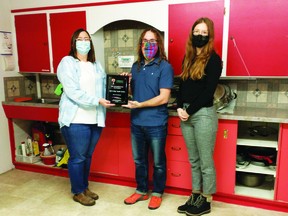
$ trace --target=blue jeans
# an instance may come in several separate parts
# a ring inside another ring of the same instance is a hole
[[[132,148],[136,171],[135,178],[136,176],[137,187],[136,192],[142,194],[146,194],[148,191],[149,164],[148,159],[148,153],[150,148],[153,155],[154,162],[153,169],[154,167],[153,176],[153,186],[152,195],[159,196],[163,194],[165,188],[166,182],[166,155],[165,150],[167,131],[167,125],[159,126],[138,126],[131,124],[132,138]]]
[[[213,156],[218,126],[218,120],[216,111],[214,107],[204,107],[189,117],[187,121],[181,121],[181,126],[182,132],[187,148],[189,156],[189,160],[191,165],[192,181],[192,191],[203,191],[204,194],[212,194],[216,192],[216,173],[215,169]]]
[[[61,129],[61,132],[65,140],[70,156],[68,162],[68,169],[71,185],[71,190],[73,194],[78,194],[83,192],[88,186],[88,179],[90,172],[91,161],[93,152],[102,132],[102,127],[98,127],[97,125],[93,124],[72,124],[68,127],[64,125]]]

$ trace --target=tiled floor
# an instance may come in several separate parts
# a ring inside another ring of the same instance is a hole
[[[18,170],[12,170],[0,175],[0,215],[3,216],[88,216],[145,216],[181,216],[176,211],[177,207],[185,202],[188,197],[169,194],[166,193],[163,197],[163,202],[160,208],[156,210],[149,210],[147,207],[149,200],[139,202],[134,205],[126,205],[122,202],[126,197],[134,192],[134,188],[94,182],[90,182],[90,189],[98,193],[100,197],[95,206],[87,207],[81,205],[73,201],[70,191],[69,178],[48,175]],[[234,205],[213,201],[212,206],[212,211],[208,216],[266,216],[281,216],[288,215],[287,213],[270,211],[247,207]]]

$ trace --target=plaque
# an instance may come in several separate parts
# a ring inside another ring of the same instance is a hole
[[[120,105],[129,103],[128,102],[128,92],[129,82],[129,78],[128,76],[114,75],[107,75],[106,92],[106,99],[110,101],[111,103]]]

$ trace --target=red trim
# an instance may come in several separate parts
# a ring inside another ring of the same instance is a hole
[[[254,198],[232,194],[217,193],[213,196],[213,200],[222,202],[227,203],[258,208],[277,211],[284,212],[288,212],[288,204],[284,202]],[[40,165],[30,164],[18,162],[15,162],[15,168],[17,169],[53,175],[57,176],[68,177],[68,170],[66,169]],[[91,173],[89,180],[96,182],[106,183],[131,187],[136,187],[136,183],[134,179],[128,178],[124,178],[119,176],[103,174],[95,173]],[[174,194],[188,196],[192,193],[190,190],[171,187],[165,187],[165,193],[169,193]]]
[[[70,5],[52,6],[43,7],[33,8],[19,9],[11,10],[12,13],[28,12],[35,11],[46,10],[63,9],[73,8],[82,7],[90,7],[95,6],[119,4],[134,3],[141,2],[158,1],[162,1],[160,0],[120,0],[118,1],[102,2],[94,3],[76,4]]]

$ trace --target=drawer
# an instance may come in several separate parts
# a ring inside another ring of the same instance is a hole
[[[186,189],[190,189],[191,191],[192,186],[191,167],[189,163],[187,162],[183,162],[173,161],[167,160],[167,180],[166,185],[168,186]]]
[[[166,144],[166,150],[167,160],[171,160],[187,162],[189,161],[188,158],[188,153],[184,140],[183,136],[168,135],[167,137]]]
[[[180,125],[180,119],[177,117],[169,117],[168,122],[168,134],[177,135],[181,135],[182,137],[182,133]]]

